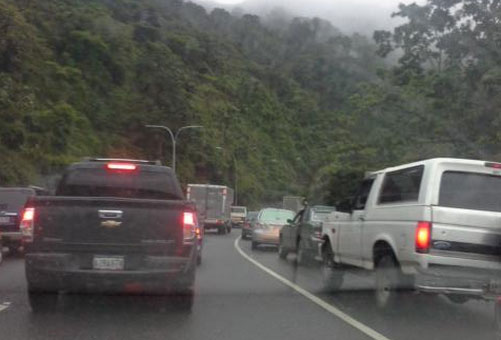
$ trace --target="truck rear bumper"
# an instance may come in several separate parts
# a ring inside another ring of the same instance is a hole
[[[474,296],[487,298],[501,294],[501,274],[499,271],[464,267],[441,265],[429,265],[428,269],[419,269],[416,278],[416,285],[417,289],[424,292],[448,294],[456,294]]]
[[[53,291],[92,292],[138,292],[160,293],[170,290],[174,290],[193,286],[195,275],[195,263],[193,257],[188,258],[157,256],[145,256],[142,266],[131,270],[97,270],[90,268],[82,268],[71,254],[62,254],[32,253],[26,255],[26,275],[29,287]]]

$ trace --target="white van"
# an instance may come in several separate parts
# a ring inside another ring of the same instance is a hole
[[[384,306],[395,299],[395,290],[409,285],[421,291],[446,294],[453,302],[462,303],[473,297],[488,297],[496,292],[496,283],[501,277],[501,163],[461,159],[437,158],[390,168],[368,174],[355,196],[342,202],[323,225],[323,243],[320,247],[326,284],[335,289],[342,285],[343,268],[352,266],[376,271],[376,298],[379,305]]]

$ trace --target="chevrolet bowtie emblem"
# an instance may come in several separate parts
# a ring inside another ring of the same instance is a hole
[[[121,225],[123,223],[118,221],[112,220],[101,221],[101,226],[107,228],[115,228]]]

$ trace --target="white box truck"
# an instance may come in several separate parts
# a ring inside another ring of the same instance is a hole
[[[187,199],[195,202],[199,219],[203,223],[204,229],[217,229],[220,234],[230,233],[232,227],[230,214],[235,192],[229,187],[220,185],[202,184],[188,184],[187,189]]]

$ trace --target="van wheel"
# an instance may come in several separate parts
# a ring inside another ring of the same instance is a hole
[[[336,266],[334,259],[334,254],[331,247],[330,243],[326,243],[323,248],[322,253],[322,266],[321,266],[323,286],[325,291],[329,293],[339,291],[341,287],[344,280],[344,271]]]
[[[376,270],[375,295],[376,303],[379,308],[386,308],[395,304],[398,297],[398,290],[403,287],[403,276],[400,271],[398,264],[391,254],[384,254],[379,260],[376,265]]]

